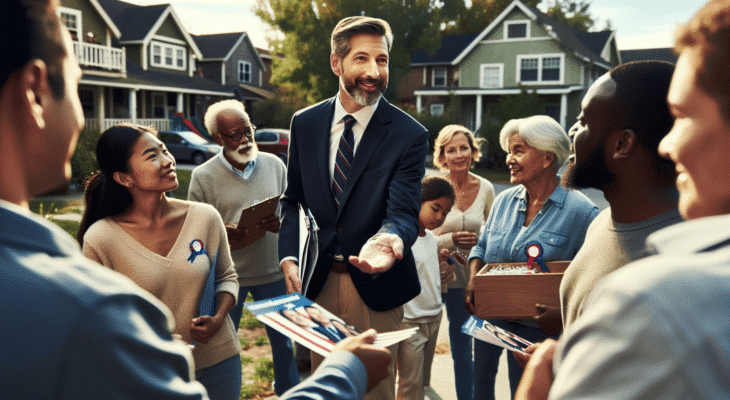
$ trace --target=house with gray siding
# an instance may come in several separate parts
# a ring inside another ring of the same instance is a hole
[[[196,63],[203,55],[184,27],[170,4],[141,6],[118,0],[61,0],[60,15],[73,37],[75,53],[83,72],[79,92],[88,127],[102,129],[121,122],[131,122],[155,126],[159,129],[170,129],[170,117],[175,113],[181,113],[187,117],[201,118],[210,103],[233,96],[231,88],[205,78],[198,73]]]
[[[275,94],[263,86],[265,83],[264,76],[267,71],[267,66],[260,54],[251,41],[250,36],[245,32],[226,33],[201,35],[191,35],[202,54],[202,58],[198,60],[197,64],[203,76],[223,85],[231,86],[236,98],[244,103],[247,109],[251,110],[255,102],[263,98],[272,98]]]
[[[419,51],[412,55],[410,76],[398,88],[401,101],[420,110],[427,110],[434,114],[442,113],[453,98],[458,98],[458,122],[476,131],[489,120],[490,112],[504,97],[520,93],[522,89],[538,94],[546,105],[544,114],[551,116],[564,127],[570,126],[580,111],[580,101],[594,80],[622,61],[617,49],[614,31],[581,32],[569,27],[534,8],[515,0],[483,31],[475,35],[443,36],[441,48],[433,55]]]

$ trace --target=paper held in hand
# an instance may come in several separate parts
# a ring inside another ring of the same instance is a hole
[[[477,339],[506,349],[512,351],[523,353],[526,348],[533,344],[532,343],[512,333],[476,317],[471,316],[462,327],[462,332]]]
[[[279,202],[280,194],[257,203],[243,210],[238,225],[238,229],[248,229],[248,234],[241,240],[231,244],[231,252],[248,246],[262,238],[267,231],[255,227],[263,218],[276,213]]]
[[[357,336],[360,332],[352,326],[347,324],[341,319],[300,294],[294,293],[278,297],[244,304],[246,308],[262,322],[298,343],[323,356],[331,352],[336,343],[350,336]],[[403,330],[382,333],[378,333],[374,345],[386,347],[406,339],[414,334],[417,327]]]

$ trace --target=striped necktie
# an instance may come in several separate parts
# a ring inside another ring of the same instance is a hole
[[[352,130],[353,125],[356,121],[354,117],[350,115],[346,115],[343,119],[344,123],[344,131],[339,143],[337,155],[335,161],[335,167],[333,177],[333,193],[335,202],[338,207],[342,198],[348,173],[352,162],[354,150],[354,136]]]

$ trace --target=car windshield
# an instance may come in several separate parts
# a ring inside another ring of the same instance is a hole
[[[212,144],[212,143],[193,132],[189,131],[177,131],[179,132],[175,132],[178,134],[190,143],[200,145],[208,145]]]

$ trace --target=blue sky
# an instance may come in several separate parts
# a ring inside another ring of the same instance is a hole
[[[592,15],[597,18],[596,29],[600,30],[605,26],[606,20],[610,20],[613,28],[617,33],[617,41],[619,49],[628,49],[662,47],[671,47],[673,43],[673,34],[678,24],[686,23],[689,19],[705,2],[700,0],[593,0],[590,10]],[[267,39],[276,35],[252,11],[257,0],[125,0],[137,4],[151,4],[170,3],[189,31],[194,34],[217,33],[241,31],[247,31],[257,47],[266,47]]]

